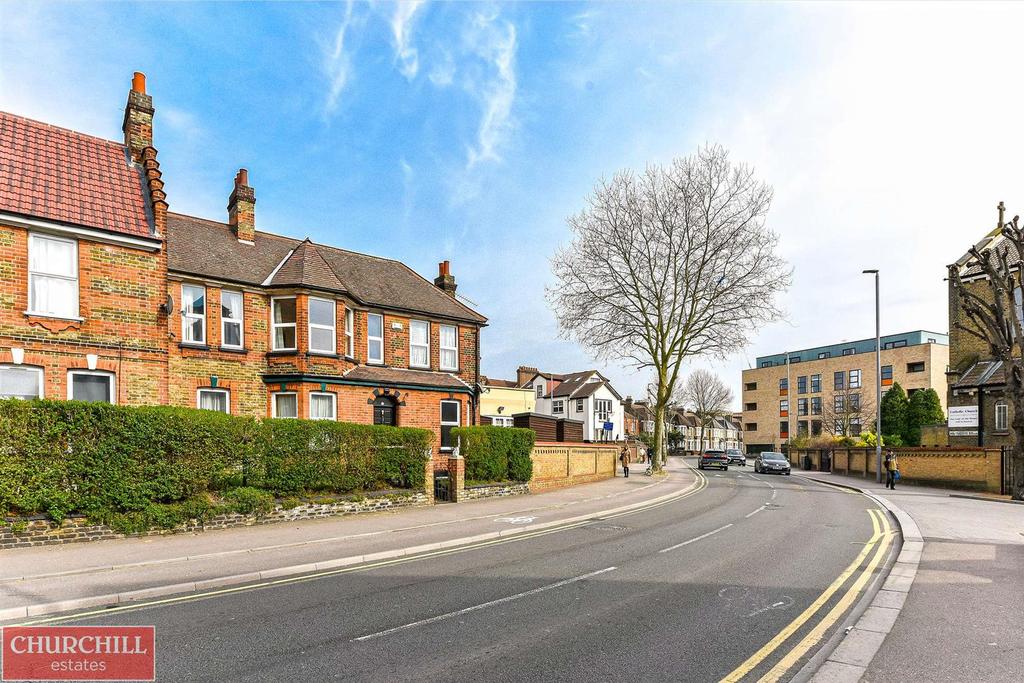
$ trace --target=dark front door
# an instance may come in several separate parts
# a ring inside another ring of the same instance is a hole
[[[374,424],[396,426],[397,424],[397,412],[395,403],[391,398],[384,396],[376,399],[373,404],[374,416]]]

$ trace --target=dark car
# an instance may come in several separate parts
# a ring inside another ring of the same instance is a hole
[[[791,467],[789,462],[784,454],[775,452],[764,452],[757,455],[754,467],[756,473],[775,473],[789,475],[791,474]]]
[[[728,470],[729,463],[729,459],[724,450],[704,450],[700,456],[698,462],[698,469],[705,469],[709,467],[716,467],[724,470]]]
[[[741,466],[747,466],[747,461],[746,457],[739,449],[726,449],[725,452],[728,458],[729,464],[737,464]]]

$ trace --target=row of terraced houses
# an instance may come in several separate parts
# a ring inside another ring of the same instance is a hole
[[[64,398],[127,404],[162,404],[213,409],[240,415],[325,419],[422,427],[434,431],[437,462],[450,447],[450,428],[478,422],[480,331],[487,319],[455,298],[456,283],[446,260],[432,283],[401,262],[256,230],[256,196],[245,169],[239,171],[227,196],[227,212],[219,220],[170,213],[167,191],[154,144],[154,106],[143,75],[135,74],[124,112],[122,141],[111,141],[0,112],[0,396]]]

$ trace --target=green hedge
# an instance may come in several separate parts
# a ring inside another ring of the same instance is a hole
[[[496,482],[511,481],[526,482],[532,478],[532,461],[530,457],[535,441],[535,431],[527,429],[487,426],[456,427],[452,431],[453,441],[457,436],[460,440],[461,455],[465,458],[465,480],[484,482]]]
[[[263,490],[274,496],[310,492],[342,493],[390,488],[423,488],[425,454],[434,436],[427,430],[302,420],[261,420],[193,409],[166,407],[130,407],[84,402],[0,400],[0,513],[48,514],[57,521],[74,512],[101,519],[130,513],[139,522],[159,514],[154,506],[201,507],[211,494],[242,486]]]

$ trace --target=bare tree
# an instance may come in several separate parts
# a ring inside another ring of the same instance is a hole
[[[702,355],[724,357],[745,346],[748,334],[759,324],[782,317],[775,297],[789,287],[791,272],[785,261],[776,255],[778,236],[764,226],[773,191],[745,165],[731,163],[724,148],[709,145],[666,166],[649,166],[643,173],[619,172],[609,181],[599,181],[584,210],[567,221],[574,235],[571,244],[557,252],[551,261],[557,283],[546,291],[564,337],[575,339],[601,360],[623,360],[638,369],[651,370],[655,381],[655,468],[664,462],[664,414],[677,385],[681,363],[687,358]]]
[[[961,266],[968,265],[961,262],[949,265],[949,278],[961,311],[970,324],[957,320],[953,323],[956,328],[979,339],[988,347],[992,356],[1003,363],[1007,393],[1013,405],[1012,428],[1015,435],[1011,453],[1012,499],[1024,501],[1024,334],[1021,287],[1024,276],[1024,231],[1016,214],[1010,223],[1004,221],[1005,207],[1002,201],[998,206],[997,233],[1004,238],[1006,243],[993,249],[979,249],[977,244],[967,251],[986,277],[982,282],[964,282],[961,276]]]
[[[731,390],[716,374],[704,369],[694,370],[682,385],[678,397],[678,401],[696,416],[700,427],[698,449],[703,448],[705,428],[713,424],[716,419],[724,417],[731,413],[730,406],[733,399],[733,394]]]
[[[875,421],[875,408],[869,393],[863,392],[858,388],[851,389],[847,387],[836,391],[822,403],[822,427],[825,432],[835,438],[859,436],[864,431],[868,431]],[[795,406],[789,405],[791,412]],[[797,420],[802,416],[797,415]]]

